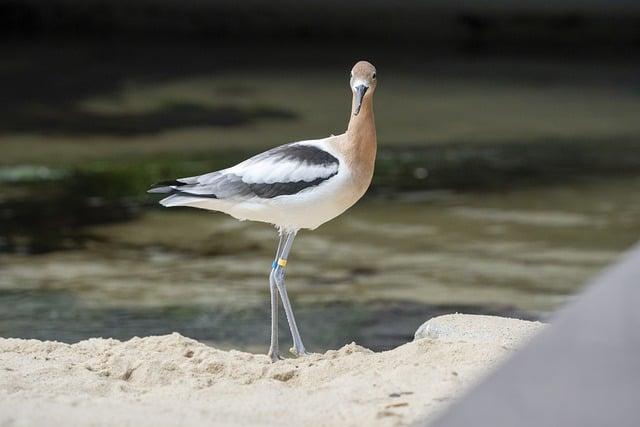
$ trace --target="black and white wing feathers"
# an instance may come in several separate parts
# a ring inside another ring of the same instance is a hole
[[[316,144],[294,143],[277,147],[253,157],[231,168],[198,176],[178,179],[174,181],[158,183],[148,191],[155,193],[168,193],[178,197],[219,199],[239,202],[255,197],[266,199],[295,194],[317,186],[330,179],[338,173],[339,163],[337,158]],[[168,197],[160,203],[167,204]]]

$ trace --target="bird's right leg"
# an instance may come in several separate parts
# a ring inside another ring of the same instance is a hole
[[[281,232],[277,251],[275,259],[273,263],[269,278],[270,286],[271,310],[271,339],[268,355],[274,363],[275,362],[282,359],[279,353],[278,313],[279,309],[278,292],[275,276],[274,274],[277,266],[277,262],[282,252],[285,239]]]
[[[296,231],[285,233],[284,242],[282,249],[277,262],[277,266],[273,272],[277,288],[281,298],[289,325],[293,341],[294,346],[291,352],[297,356],[303,356],[308,354],[305,349],[299,332],[285,285],[285,268],[292,245],[296,235]]]

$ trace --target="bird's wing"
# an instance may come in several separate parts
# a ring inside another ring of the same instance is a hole
[[[159,183],[149,191],[199,198],[209,198],[240,201],[255,197],[266,199],[293,194],[317,186],[330,179],[338,173],[339,160],[317,143],[308,141],[280,146],[255,156],[231,168],[198,176],[179,179],[175,181]]]

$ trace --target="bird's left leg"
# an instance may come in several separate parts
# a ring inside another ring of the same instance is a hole
[[[307,355],[306,351],[301,339],[285,285],[285,268],[287,264],[287,260],[296,234],[296,230],[291,232],[287,232],[284,236],[285,241],[283,245],[282,252],[279,256],[274,274],[276,285],[281,297],[291,332],[294,346],[291,352],[298,356]]]
[[[273,263],[269,278],[270,286],[271,310],[271,339],[268,355],[274,363],[275,362],[282,359],[279,353],[278,313],[278,291],[275,276],[275,272],[278,265],[277,262],[280,258],[285,240],[284,236],[281,232],[277,251],[275,259]]]

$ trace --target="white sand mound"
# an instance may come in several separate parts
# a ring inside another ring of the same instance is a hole
[[[540,323],[485,316],[449,315],[431,319],[416,334],[423,338],[386,352],[376,353],[352,343],[341,348],[301,359],[290,359],[271,364],[266,356],[233,351],[221,351],[175,333],[164,336],[137,338],[124,342],[111,339],[92,339],[71,345],[55,342],[15,339],[0,339],[0,425],[232,425],[325,426],[402,425],[441,409],[498,362],[515,350],[524,340],[540,327]]]

